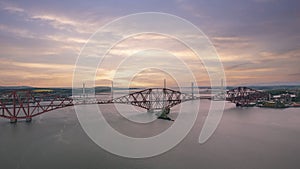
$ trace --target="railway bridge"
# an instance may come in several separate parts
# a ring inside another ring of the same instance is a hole
[[[3,96],[0,100],[0,117],[10,119],[10,122],[15,123],[19,119],[24,119],[29,123],[33,117],[55,110],[70,106],[85,104],[128,104],[140,107],[150,111],[162,110],[161,118],[167,118],[170,108],[183,102],[200,98],[193,95],[186,94],[181,92],[166,88],[149,88],[136,92],[130,93],[127,95],[109,100],[104,101],[102,100],[90,102],[77,102],[70,97],[50,95],[36,96],[29,91],[14,91]]]
[[[263,91],[256,90],[248,87],[238,87],[227,91],[226,94],[226,100],[236,104],[236,106],[246,107],[250,106],[254,106],[257,101],[260,100],[268,100],[269,96],[269,94]]]
[[[24,119],[29,123],[33,117],[55,110],[71,106],[83,104],[127,104],[140,107],[147,110],[148,112],[161,111],[159,118],[168,119],[167,115],[172,107],[186,101],[201,99],[211,99],[211,97],[207,97],[194,96],[194,94],[188,94],[178,91],[166,88],[149,88],[139,91],[130,93],[127,95],[104,101],[102,100],[98,100],[91,102],[77,102],[70,97],[65,96],[49,95],[36,96],[29,91],[15,91],[1,96],[0,103],[0,117],[10,119],[10,122],[15,123],[19,119]],[[260,99],[268,99],[268,94],[264,92],[245,87],[239,87],[226,91],[224,100],[234,103],[238,106],[248,106]]]

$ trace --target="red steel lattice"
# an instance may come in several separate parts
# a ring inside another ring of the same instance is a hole
[[[269,95],[265,92],[260,91],[246,87],[239,87],[232,89],[228,91],[227,90],[227,95],[226,100],[235,103],[242,104],[240,105],[248,104],[252,102],[256,102],[257,100],[268,99]]]
[[[69,106],[73,106],[75,104],[71,98],[52,95],[44,95],[38,96],[34,95],[29,91],[14,91],[7,94],[2,95],[0,102],[0,117],[9,119],[13,122],[17,122],[18,119],[26,119],[26,121],[30,121],[34,117],[50,111],[62,108]],[[114,103],[129,104],[143,108],[149,110],[154,110],[161,109],[170,108],[183,102],[188,100],[199,99],[190,95],[186,94],[171,89],[163,88],[151,88],[136,92],[128,94],[128,95],[116,98],[106,101],[102,101],[90,103],[76,103],[79,104],[105,104]]]
[[[116,98],[106,101],[102,102],[98,102],[98,104],[116,103],[123,104],[129,104],[143,108],[149,110],[161,109],[166,108],[170,108],[183,102],[186,101],[194,99],[191,95],[186,94],[171,89],[163,88],[149,88],[151,89],[147,89],[140,91],[131,93],[125,96],[120,97]]]
[[[0,101],[0,117],[6,118],[11,120],[11,122],[16,122],[18,118],[19,119],[25,119],[29,121],[31,120],[31,118],[44,113],[50,111],[68,106],[72,106],[73,104],[73,100],[69,98],[65,97],[50,95],[45,95],[41,97],[39,97],[32,95],[32,93],[28,91],[22,92],[21,92],[14,91],[10,93],[3,96],[2,97]]]

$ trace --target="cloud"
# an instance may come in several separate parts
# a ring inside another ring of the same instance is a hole
[[[49,35],[48,34],[47,39],[60,42],[64,42],[77,43],[81,45],[85,44],[88,40],[86,38],[74,37],[67,36],[63,35]]]
[[[251,64],[249,63],[245,62],[247,63],[237,63],[233,65],[229,66],[226,66],[225,69],[228,70],[236,69],[246,65]]]
[[[81,16],[89,12],[87,12],[79,14],[69,15],[62,11],[51,11],[47,9],[43,10],[39,10],[33,6],[32,8],[28,9],[22,8],[14,4],[10,3],[1,3],[2,9],[9,12],[9,13],[16,14],[21,14],[22,19],[24,19],[24,21],[36,21],[39,27],[43,22],[50,25],[54,28],[63,31],[73,32],[81,34],[89,34],[89,35],[95,32],[100,25],[107,19],[107,17],[103,18],[100,19],[95,22],[96,21],[91,18],[87,19],[86,18],[82,18]]]
[[[238,43],[248,41],[248,39],[243,37],[231,36],[214,36],[216,37],[212,37],[211,40],[218,42],[227,42]]]
[[[38,86],[36,87],[43,86],[59,86],[66,87],[71,85],[72,81],[72,75],[71,77],[73,71],[74,65],[62,64],[39,63],[23,62],[19,62],[2,59],[0,63],[2,75],[1,73],[1,78],[0,85],[19,85]]]
[[[22,8],[17,7],[13,6],[6,6],[8,7],[4,7],[3,9],[10,12],[15,13],[23,13],[25,10]]]
[[[26,11],[24,10],[26,9],[22,8],[16,4],[12,2],[8,2],[2,1],[0,3],[0,7],[1,9],[9,12],[10,13],[14,14],[19,13],[17,14],[23,13]]]
[[[43,14],[45,15],[37,15],[31,16],[31,19],[43,21],[47,22],[53,26],[54,28],[59,29],[70,31],[71,31],[76,27],[80,24],[79,23],[66,17],[51,15],[47,15]]]
[[[197,5],[193,4],[195,3],[191,1],[177,0],[176,2],[176,6],[180,9],[190,14],[194,17],[202,19],[209,19],[210,17],[210,16],[198,8]]]
[[[38,36],[29,31],[25,29],[22,29],[9,26],[1,24],[0,25],[0,31],[2,31],[13,35],[18,37],[27,38],[38,38]]]
[[[261,61],[264,62],[268,61],[285,60],[300,60],[300,49],[296,49],[294,50],[290,50],[282,52],[276,52],[278,53],[269,51],[263,51],[259,53],[259,58],[261,58]]]
[[[57,64],[41,63],[34,63],[18,62],[9,62],[10,65],[14,66],[18,66],[26,68],[34,69],[38,68],[39,69],[47,69],[45,70],[53,69],[57,70],[58,69],[62,71],[66,69],[68,70],[72,70],[74,67],[74,65],[61,64]],[[6,64],[8,64],[7,62]],[[3,62],[2,63],[3,65]],[[5,65],[5,62],[4,63]]]
[[[61,14],[56,14],[52,12],[34,12],[30,14],[29,15],[29,20],[37,21],[38,22],[42,22],[46,23],[50,25],[54,28],[60,31],[66,31],[70,33],[83,34],[81,35],[89,36],[91,35],[100,28],[103,24],[108,22],[108,21],[113,19],[114,18],[110,16],[106,16],[99,19],[100,18],[93,18],[92,16],[88,16],[88,18],[84,18],[80,15],[79,14],[75,14],[70,16]],[[81,14],[84,15],[84,13]]]

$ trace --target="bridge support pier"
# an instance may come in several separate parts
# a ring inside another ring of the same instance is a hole
[[[31,122],[32,120],[32,118],[31,117],[27,117],[26,120],[26,122]]]
[[[162,119],[166,120],[175,121],[173,120],[169,117],[168,116],[169,112],[170,114],[170,108],[164,108],[160,111],[159,112],[156,108],[156,110],[152,109],[148,109],[147,112],[148,113],[155,113],[158,117],[158,119]]]
[[[153,109],[149,109],[148,108],[147,113],[154,113],[154,110]]]
[[[161,113],[159,117],[158,118],[158,119],[162,119],[166,120],[175,121],[173,120],[169,117],[168,116],[169,112],[170,114],[170,108],[163,108]]]
[[[17,122],[17,118],[13,117],[11,118],[10,119],[10,123],[16,123]]]

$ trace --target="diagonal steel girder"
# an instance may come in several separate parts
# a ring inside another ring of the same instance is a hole
[[[259,99],[267,99],[269,97],[267,93],[265,92],[259,91],[251,88],[245,87],[239,87],[232,89],[228,91],[227,92],[226,100],[230,101],[234,103],[243,102],[253,102],[258,100]]]
[[[114,103],[125,104],[129,104],[143,108],[149,110],[168,108],[170,108],[181,103],[181,102],[194,99],[191,96],[180,92],[181,91],[176,91],[171,89],[165,88],[148,88],[150,89],[145,89],[140,91],[134,92],[124,96],[112,99],[106,102],[102,102],[99,104]]]
[[[0,117],[11,119],[24,119],[31,118],[44,113],[57,109],[62,108],[73,105],[73,101],[71,98],[54,95],[45,94],[41,96],[35,96],[29,91],[13,91],[10,93],[8,93],[3,96],[0,100]]]

